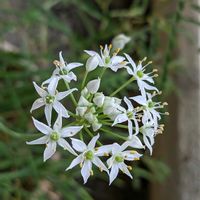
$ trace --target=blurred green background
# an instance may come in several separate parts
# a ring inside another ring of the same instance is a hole
[[[170,174],[170,169],[162,159],[145,157],[134,169],[134,177],[132,181],[123,176],[109,188],[107,184],[107,178],[103,177],[98,173],[87,184],[83,186],[79,170],[73,170],[65,174],[64,170],[72,158],[67,159],[62,152],[53,159],[43,164],[42,157],[43,147],[38,146],[32,147],[26,145],[25,141],[37,138],[37,134],[30,134],[36,132],[31,121],[30,107],[37,96],[32,85],[33,80],[40,83],[50,76],[54,67],[52,61],[58,58],[58,53],[61,49],[67,62],[78,61],[82,62],[87,58],[82,50],[87,49],[98,50],[100,44],[109,44],[116,35],[123,33],[132,38],[130,43],[126,45],[125,51],[129,53],[137,60],[141,59],[146,56],[153,61],[153,66],[159,70],[159,76],[157,80],[158,88],[163,90],[163,99],[166,99],[170,92],[174,91],[178,92],[172,80],[177,71],[182,69],[179,58],[176,54],[177,39],[180,34],[190,41],[194,42],[187,32],[177,28],[180,22],[185,21],[197,23],[194,19],[188,18],[182,14],[186,3],[194,10],[199,11],[199,7],[190,1],[178,0],[174,1],[166,0],[160,1],[150,0],[45,0],[0,0],[0,109],[0,200],[7,200],[49,200],[65,199],[69,200],[112,199],[118,200],[126,199],[149,200],[149,186],[152,181],[163,182]],[[108,79],[104,79],[102,87],[108,93],[121,84],[127,78],[123,73]],[[35,112],[38,119],[43,120],[43,112]],[[131,86],[126,92],[131,93]],[[80,78],[83,72],[78,71]]]

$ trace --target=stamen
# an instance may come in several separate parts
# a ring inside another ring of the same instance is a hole
[[[130,153],[132,154],[136,154],[138,152],[134,150],[131,150]]]
[[[103,46],[101,45],[100,44],[100,49],[103,50]]]
[[[169,115],[169,112],[166,112],[163,114],[168,115]]]
[[[166,102],[165,102],[161,105],[166,106],[169,104]]]
[[[59,66],[60,64],[61,63],[57,60],[54,60],[53,63],[54,65]]]
[[[93,176],[94,175],[93,170],[90,170],[90,175]]]
[[[134,169],[130,166],[127,166],[128,170],[132,171],[130,170]]]
[[[112,48],[112,44],[109,44],[109,49],[111,49]]]

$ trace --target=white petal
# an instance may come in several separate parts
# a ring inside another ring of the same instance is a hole
[[[42,97],[46,96],[47,94],[47,92],[36,84],[34,81],[33,84],[38,94]]]
[[[99,138],[100,137],[98,133],[97,135],[92,138],[88,145],[88,149],[94,149],[97,141]]]
[[[51,122],[52,112],[52,105],[51,104],[47,104],[46,106],[45,104],[45,109],[44,110],[46,119],[49,126],[51,126]]]
[[[82,170],[81,168],[81,173],[84,181],[84,185],[86,183],[90,175],[91,169],[92,169],[92,165],[91,161],[86,160],[83,165]]]
[[[111,171],[109,175],[109,180],[110,178],[109,185],[114,181],[114,180],[117,176],[119,171],[118,165],[116,164],[114,164],[111,169]]]
[[[58,84],[59,78],[55,76],[56,77],[53,77],[48,86],[48,90],[49,94],[53,96],[54,94],[55,96],[56,89]]]
[[[60,67],[63,68],[65,66],[65,62],[62,56],[62,51],[59,52],[59,53]]]
[[[53,107],[59,115],[60,111],[62,116],[62,117],[67,118],[69,118],[68,112],[64,106],[58,101],[55,101],[53,105]]]
[[[129,74],[133,76],[134,74],[133,70],[128,66],[125,66],[126,69],[128,73]]]
[[[113,56],[111,59],[112,64],[115,65],[119,64],[120,63],[125,60],[125,58],[121,56]]]
[[[48,135],[51,131],[52,133],[52,129],[48,126],[41,122],[33,118],[32,117],[33,121],[33,122],[35,126],[38,130],[44,134]]]
[[[49,137],[45,135],[45,136],[39,138],[35,140],[28,142],[26,142],[26,144],[31,145],[41,144],[45,144],[49,141],[48,140]]]
[[[78,155],[76,153],[65,139],[61,138],[57,141],[59,143],[57,144],[65,149],[63,150],[67,150],[74,155]]]
[[[77,156],[73,161],[72,161],[70,165],[66,170],[67,170],[71,169],[77,165],[82,162],[82,155]]]
[[[151,85],[150,85],[143,81],[143,87],[147,90],[154,90],[158,91],[159,90],[155,87]]]
[[[84,126],[73,126],[69,127],[66,127],[61,130],[61,135],[63,138],[67,137],[71,137],[78,133],[83,127]]]
[[[120,150],[121,152],[121,147],[118,143],[114,143],[112,146],[112,155],[114,155],[118,153]]]
[[[138,134],[139,132],[139,126],[137,120],[135,118],[133,119],[135,126],[135,134]]]
[[[69,83],[73,80],[76,81],[77,79],[76,75],[72,72],[70,72],[66,75],[62,75],[61,78],[68,83]]]
[[[84,152],[87,148],[86,144],[82,141],[77,139],[72,138],[71,141],[72,139],[72,145],[75,150],[79,152]]]
[[[73,69],[83,65],[84,64],[80,63],[73,62],[68,64],[67,63],[67,67],[68,71],[69,71]]]
[[[132,66],[134,71],[136,70],[136,64],[135,63],[132,59],[128,54],[124,54],[129,62]]]
[[[127,105],[128,107],[128,111],[133,111],[133,106],[130,100],[126,97],[124,97],[124,101]]]
[[[60,131],[60,130],[62,127],[62,117],[61,113],[59,113],[53,127],[54,130],[59,131]]]
[[[143,140],[145,145],[146,145],[150,152],[150,155],[152,155],[152,147],[148,139],[144,134],[143,136]]]
[[[96,52],[91,50],[84,50],[84,53],[85,51],[88,55],[93,56],[99,53]]]
[[[44,161],[44,162],[52,156],[56,151],[56,146],[57,146],[56,142],[54,142],[50,141],[46,146],[43,157]]]
[[[105,156],[103,155],[107,154],[111,153],[112,149],[113,144],[112,146],[112,144],[108,145],[105,145],[98,147],[95,153],[95,155],[100,156]]]
[[[129,146],[133,148],[143,149],[144,147],[144,146],[138,137],[134,135],[133,134],[130,141],[127,141],[128,144],[129,142]]]
[[[126,164],[122,163],[119,163],[119,167],[121,171],[127,175],[132,179],[133,178],[128,169],[127,168]]]
[[[93,101],[98,107],[102,107],[104,102],[105,97],[103,93],[96,93],[93,99]]]
[[[130,120],[128,120],[128,126],[129,136],[130,138],[133,134],[133,128],[132,121]]]
[[[92,94],[94,94],[98,91],[100,84],[100,78],[96,79],[95,79],[89,82],[86,87],[87,87],[88,91]]]
[[[115,124],[122,123],[128,120],[128,118],[126,114],[119,114],[115,119],[113,124],[111,125],[114,126]]]
[[[138,104],[145,105],[147,104],[147,101],[145,96],[140,96],[142,95],[138,96],[132,97],[129,98],[137,102]]]
[[[137,157],[137,159],[141,157],[143,155],[136,152],[134,153],[130,150],[126,150],[128,151],[125,151],[122,153],[125,159],[125,160],[132,161],[136,159]]]
[[[108,173],[109,172],[107,168],[103,162],[102,162],[96,155],[92,161],[96,166],[100,168],[100,170],[103,170],[107,172]]]
[[[97,55],[96,55],[89,57],[86,63],[86,70],[89,72],[94,70],[95,68],[96,70],[97,65],[98,67],[99,61]]]
[[[67,91],[63,92],[59,92],[56,96],[56,98],[59,102],[61,100],[70,94],[74,91],[78,91],[76,90],[78,89],[75,88],[71,89]]]
[[[35,100],[31,108],[30,112],[31,112],[36,109],[39,108],[45,104],[43,100],[43,98],[39,98]]]

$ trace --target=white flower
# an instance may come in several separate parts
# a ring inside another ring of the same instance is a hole
[[[154,90],[158,91],[157,88],[149,84],[149,83],[153,84],[154,82],[153,78],[151,78],[155,76],[150,76],[152,73],[153,72],[145,74],[145,67],[147,66],[142,66],[142,61],[140,61],[137,67],[135,63],[132,59],[128,54],[124,54],[131,65],[132,68],[131,68],[128,66],[126,66],[127,71],[130,75],[134,76],[134,77],[137,81],[137,83],[141,92],[142,95],[145,96],[145,89],[148,90]]]
[[[132,148],[143,149],[145,148],[141,141],[140,140],[136,135],[132,135],[124,144],[125,145],[132,147]]]
[[[47,88],[46,90],[40,87],[34,82],[33,83],[34,86],[37,92],[40,96],[41,97],[36,100],[35,100],[30,111],[31,112],[36,109],[42,106],[45,106],[44,110],[45,114],[45,116],[49,125],[51,124],[52,108],[54,108],[57,113],[61,112],[62,117],[67,118],[69,117],[67,109],[59,102],[61,100],[70,94],[77,89],[74,88],[64,92],[56,92],[57,82],[55,77],[50,83]]]
[[[121,99],[119,99],[115,97],[107,97],[106,95],[103,105],[103,113],[108,116],[111,120],[113,120],[117,117],[116,116],[120,114],[122,109],[124,108],[120,106],[121,102]]]
[[[110,55],[110,51],[112,46],[110,44],[109,48],[106,44],[104,50],[102,46],[101,47],[100,54],[94,51],[91,51],[85,50],[86,53],[91,56],[96,56],[98,58],[99,64],[100,67],[104,67],[109,68],[115,72],[120,68],[121,68],[125,67],[126,63],[127,62],[122,62],[126,59],[125,58],[121,56],[117,56],[117,53],[119,52],[114,52],[112,56]]]
[[[136,112],[132,104],[128,98],[126,97],[124,97],[124,102],[127,104],[128,108],[127,110],[123,108],[122,113],[118,114],[116,117],[112,126],[117,125],[115,124],[122,123],[128,121],[128,126],[129,136],[130,138],[133,134],[133,126],[132,121],[134,121],[135,127],[135,134],[138,134],[139,130],[138,121],[137,123],[136,116]]]
[[[150,119],[154,124],[156,130],[158,126],[158,120],[160,120],[161,119],[160,112],[159,113],[156,109],[164,108],[162,107],[167,104],[165,103],[161,104],[160,102],[154,102],[152,99],[152,97],[155,95],[152,95],[148,93],[147,94],[147,98],[146,96],[138,95],[140,96],[131,97],[129,98],[135,101],[139,104],[143,106],[143,111],[146,118]]]
[[[100,84],[100,78],[92,80],[89,82],[88,82],[86,87],[89,93],[94,94],[98,91]]]
[[[124,34],[121,34],[117,35],[117,36],[113,38],[112,42],[113,48],[114,50],[120,48],[118,49],[123,49],[128,42],[130,42],[131,38],[127,36]]]
[[[110,175],[109,173],[110,183],[109,183],[110,185],[117,176],[120,170],[131,178],[132,178],[132,176],[129,171],[128,169],[129,167],[123,162],[126,161],[131,161],[138,160],[142,155],[137,152],[138,151],[130,150],[125,150],[127,146],[128,145],[124,145],[124,144],[120,146],[119,144],[115,143],[112,146],[111,154],[111,158],[108,159],[107,162],[109,170],[111,167]]]
[[[42,85],[48,84],[51,83],[51,82],[55,77],[57,82],[61,79],[62,79],[68,83],[72,81],[72,80],[76,81],[77,79],[76,75],[71,71],[73,69],[83,65],[84,64],[74,62],[72,63],[67,64],[64,60],[62,56],[62,52],[59,52],[59,61],[55,61],[56,68],[53,72],[52,76],[47,80],[42,83]]]
[[[90,176],[91,175],[93,175],[92,166],[92,164],[96,165],[101,171],[105,171],[108,172],[108,170],[106,166],[104,164],[99,158],[99,156],[95,149],[95,146],[97,141],[99,137],[99,134],[92,138],[88,145],[87,145],[82,141],[77,139],[73,139],[72,137],[72,145],[75,150],[81,153],[74,159],[70,165],[66,170],[72,169],[74,167],[79,164],[80,164],[81,168],[81,173],[84,180],[84,184],[85,184]]]
[[[89,57],[86,63],[86,71],[90,72],[91,71],[92,71],[97,68],[97,67],[99,63],[99,61],[97,55],[92,55],[94,56]]]
[[[82,126],[73,126],[62,128],[62,119],[61,115],[58,115],[56,122],[54,124],[53,128],[52,128],[33,118],[33,122],[35,126],[40,132],[44,134],[44,136],[30,142],[28,142],[26,143],[30,145],[41,144],[46,144],[46,147],[43,156],[44,161],[45,161],[51,157],[56,151],[57,144],[67,150],[71,153],[75,155],[77,155],[74,150],[73,150],[69,144],[64,138],[73,136],[77,133],[82,129]]]

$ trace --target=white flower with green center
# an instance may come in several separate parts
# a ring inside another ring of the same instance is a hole
[[[141,60],[137,66],[136,66],[135,62],[132,59],[128,54],[125,54],[125,55],[131,66],[132,67],[126,66],[127,72],[131,75],[136,79],[137,83],[142,95],[145,96],[146,94],[145,90],[154,90],[158,91],[159,90],[155,87],[151,85],[151,84],[155,84],[154,83],[153,77],[156,76],[151,74],[155,72],[154,71],[149,73],[145,73],[145,69],[148,64],[144,66],[142,66],[142,62]],[[148,83],[152,83],[150,84]]]
[[[80,153],[72,162],[68,168],[66,170],[72,169],[74,167],[79,164],[80,164],[81,168],[81,173],[85,184],[90,176],[91,175],[93,175],[92,166],[92,164],[96,165],[100,170],[101,171],[106,171],[108,174],[108,170],[107,168],[104,164],[99,158],[99,155],[95,149],[95,147],[96,143],[99,138],[99,134],[95,136],[94,136],[88,144],[87,146],[83,141],[76,139],[72,138],[72,145],[75,150]]]
[[[42,85],[50,84],[53,80],[55,77],[57,82],[61,79],[62,79],[68,83],[69,83],[73,80],[76,81],[77,79],[76,75],[71,71],[73,69],[83,65],[82,63],[72,62],[74,63],[69,63],[67,64],[64,60],[62,56],[62,52],[59,52],[59,61],[54,61],[56,68],[53,72],[52,76],[47,80],[42,83]]]
[[[120,48],[118,49],[123,49],[124,48],[126,44],[130,42],[131,38],[127,36],[124,34],[121,34],[117,35],[117,36],[113,38],[112,42],[113,48],[114,50]]]
[[[33,84],[36,90],[40,97],[41,98],[36,99],[34,102],[30,111],[31,112],[43,106],[45,106],[44,110],[46,119],[48,123],[48,125],[51,125],[52,109],[53,108],[57,113],[61,112],[61,116],[65,118],[67,118],[69,117],[67,109],[62,105],[59,101],[63,99],[74,91],[78,90],[74,88],[64,92],[59,92],[56,90],[57,86],[57,82],[55,78],[50,82],[50,83],[46,89],[43,88],[38,86],[34,81]]]
[[[142,155],[137,152],[138,151],[130,150],[125,150],[127,147],[127,145],[125,144],[120,145],[116,143],[112,144],[111,157],[107,160],[108,168],[111,169],[109,176],[110,181],[109,184],[111,184],[117,176],[120,170],[127,175],[132,179],[132,176],[130,172],[129,171],[129,167],[123,162],[128,161],[130,161],[139,160],[139,159]]]
[[[33,122],[35,126],[40,132],[44,134],[44,136],[30,142],[27,142],[27,144],[32,145],[42,144],[46,144],[46,148],[45,148],[43,156],[43,160],[45,161],[51,157],[56,151],[57,144],[66,150],[75,155],[77,155],[76,153],[69,144],[64,138],[71,137],[78,133],[82,128],[82,126],[71,126],[62,128],[62,119],[61,115],[58,115],[56,122],[54,124],[53,128],[52,128],[33,118]]]
[[[138,95],[140,96],[131,97],[129,98],[135,101],[139,104],[143,106],[143,112],[146,118],[147,118],[151,121],[153,121],[154,125],[154,127],[155,131],[158,127],[158,120],[160,120],[161,119],[160,112],[156,110],[165,107],[163,106],[168,104],[166,103],[161,104],[161,102],[155,102],[151,99],[155,96],[154,94],[152,95],[148,93],[147,94],[147,98],[146,96]]]
[[[117,56],[118,51],[116,51],[112,54],[114,55],[109,55],[111,54],[110,50],[111,52],[112,45],[109,45],[109,48],[106,44],[104,48],[101,46],[100,54],[97,53],[97,52],[89,50],[85,50],[86,53],[92,57],[95,55],[99,62],[99,66],[109,68],[115,72],[120,68],[122,68],[126,66],[125,58],[122,56]]]
[[[124,97],[124,101],[126,104],[128,108],[127,110],[124,108],[121,110],[122,112],[116,116],[116,117],[113,124],[111,125],[113,126],[117,124],[122,123],[128,121],[128,125],[129,139],[133,134],[133,123],[134,121],[135,129],[135,134],[138,134],[139,130],[139,126],[137,121],[136,118],[136,111],[133,106],[130,100],[129,101],[127,97]]]

